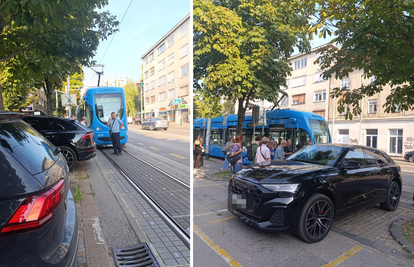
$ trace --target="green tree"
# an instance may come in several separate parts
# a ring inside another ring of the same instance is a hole
[[[277,104],[278,92],[281,86],[286,86],[286,78],[291,70],[289,59],[293,52],[295,46],[302,52],[310,50],[310,39],[314,30],[308,21],[314,10],[314,1],[288,0],[284,1],[260,0],[194,0],[194,87],[200,90],[204,104],[212,105],[210,96],[222,96],[238,103],[238,122],[237,133],[241,133],[246,110],[250,100],[256,99],[267,100]]]
[[[212,118],[222,116],[223,111],[223,107],[220,103],[220,97],[213,96],[209,96],[201,97],[200,93],[195,93],[193,98],[194,100],[194,113],[193,117],[196,118]]]
[[[227,100],[222,104],[223,108],[223,114],[221,115],[228,115],[235,114],[235,102],[230,100]]]
[[[127,82],[124,88],[126,101],[127,112],[127,116],[130,117],[135,117],[136,112],[140,107],[140,102],[138,89],[137,89],[136,85],[132,79],[127,79]]]
[[[321,35],[325,36],[334,33],[334,39],[330,42],[338,46],[328,46],[321,50],[322,55],[317,63],[322,67],[324,78],[333,77],[340,79],[344,78],[355,70],[362,70],[365,78],[375,76],[375,81],[370,84],[361,86],[351,91],[340,88],[333,88],[333,95],[339,98],[338,112],[344,111],[344,105],[348,105],[347,119],[352,119],[352,117],[361,113],[359,101],[367,96],[371,96],[382,91],[384,86],[388,85],[392,88],[391,93],[387,97],[384,106],[386,112],[394,112],[398,104],[401,110],[408,110],[414,108],[414,1],[409,0],[401,1],[392,0],[376,1],[367,1],[357,0],[345,1],[329,0],[325,1],[319,0],[319,7],[316,24],[322,28]]]

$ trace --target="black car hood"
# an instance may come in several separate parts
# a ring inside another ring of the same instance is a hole
[[[236,175],[236,178],[251,181],[255,183],[294,183],[301,182],[304,177],[309,177],[309,174],[313,174],[316,176],[320,175],[324,171],[329,169],[333,167],[298,162],[292,161],[288,161],[283,163],[281,162],[273,163],[267,166],[260,166],[256,165],[249,168],[243,170]]]

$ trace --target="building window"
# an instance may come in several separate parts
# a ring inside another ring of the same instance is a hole
[[[366,132],[366,146],[373,147],[373,148],[377,148],[378,130],[379,129],[367,129]]]
[[[179,32],[179,37],[180,39],[187,35],[188,33],[188,24],[187,22],[185,23],[180,27]]]
[[[149,104],[149,97],[146,97],[145,99],[145,103],[148,104]]]
[[[149,84],[145,84],[144,86],[145,88],[145,92],[149,91]]]
[[[150,103],[155,103],[155,95],[154,95],[150,97]]]
[[[166,99],[166,92],[165,91],[160,93],[159,94],[159,100],[157,101],[165,101]]]
[[[342,116],[346,115],[348,111],[348,107],[346,103],[344,106],[344,111],[341,113],[338,114],[341,116]]]
[[[175,75],[173,70],[172,72],[168,73],[168,78],[167,82],[170,83],[174,82],[174,79]]]
[[[341,88],[350,89],[350,80],[349,78],[345,78],[341,80]]]
[[[144,59],[144,65],[145,67],[148,63],[148,57],[147,55]]]
[[[326,99],[326,90],[321,91],[315,92],[314,102],[318,102],[325,101]]]
[[[168,91],[168,99],[174,99],[175,97],[175,89],[172,89]]]
[[[288,101],[289,103],[288,99],[289,101],[289,97],[283,97],[280,103],[280,106],[288,106]]]
[[[403,142],[403,129],[390,129],[389,132],[389,154],[393,154],[400,155],[402,154]]]
[[[292,96],[292,105],[303,104],[305,104],[305,94],[299,94],[301,95],[296,95]]]
[[[292,80],[292,87],[295,87],[302,86],[306,85],[306,76],[303,76],[295,78]]]
[[[167,44],[168,48],[172,47],[174,43],[174,34],[172,34],[172,35],[168,37],[167,42]]]
[[[299,59],[301,60],[294,61],[294,70],[306,67],[307,65],[307,59],[305,58],[303,59]]]
[[[149,71],[146,71],[145,74],[145,79],[149,78]]]
[[[150,89],[151,90],[155,89],[155,80],[154,80],[150,82],[150,87],[149,85]]]
[[[189,85],[185,85],[185,86],[180,87],[180,96],[185,96],[189,95]]]
[[[322,75],[322,72],[319,72],[315,74],[314,77],[315,82],[314,80],[315,83],[326,81],[325,80]]]
[[[166,84],[166,78],[164,74],[163,76],[158,79],[158,87],[162,86]]]
[[[154,67],[150,68],[150,76],[154,75],[155,71]]]
[[[181,77],[184,77],[188,75],[188,64],[185,65],[180,68],[181,74],[180,78]]]
[[[184,46],[180,48],[180,58],[184,57],[184,56],[188,55],[188,44],[184,45]]]
[[[158,47],[158,55],[161,55],[165,50],[165,43],[164,43]]]
[[[394,104],[395,109],[394,113],[398,113],[401,112],[401,104]]]
[[[376,76],[374,75],[369,78],[370,84],[373,84],[376,80]]]
[[[158,71],[159,71],[165,68],[165,59],[161,61],[158,63]]]
[[[323,117],[325,117],[325,110],[320,110],[318,111],[314,111],[312,112]]]
[[[149,62],[152,62],[154,59],[154,52],[151,52],[148,57],[149,57]]]
[[[369,100],[368,107],[368,113],[372,114],[377,112],[377,100]]]
[[[167,57],[167,64],[168,66],[174,63],[174,53],[170,55]]]

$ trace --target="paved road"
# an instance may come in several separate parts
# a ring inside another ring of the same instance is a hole
[[[227,182],[213,181],[197,177],[193,178],[194,192],[193,210],[194,216],[194,266],[348,266],[352,267],[359,266],[414,266],[414,262],[390,234],[389,230],[392,222],[401,218],[408,219],[414,219],[413,195],[414,181],[414,164],[397,160],[402,168],[404,185],[400,207],[394,212],[387,212],[377,207],[369,208],[342,218],[336,221],[330,234],[321,242],[314,244],[305,243],[293,235],[276,233],[268,233],[255,229],[244,223],[227,211]]]

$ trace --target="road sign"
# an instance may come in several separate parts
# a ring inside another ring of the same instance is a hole
[[[174,99],[174,104],[180,104],[180,99]]]
[[[62,94],[61,97],[62,106],[77,106],[76,95],[74,94]]]

